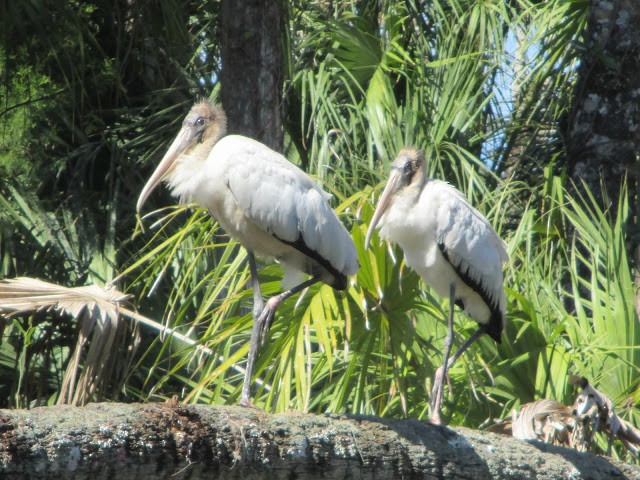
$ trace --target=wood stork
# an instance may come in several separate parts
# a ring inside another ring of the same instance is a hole
[[[276,308],[282,301],[320,280],[339,290],[346,289],[348,276],[354,275],[359,267],[355,247],[349,234],[330,207],[329,196],[305,173],[282,156],[259,142],[239,135],[226,135],[226,115],[220,107],[205,100],[195,104],[185,118],[180,131],[140,194],[137,204],[138,213],[151,191],[165,180],[173,195],[184,201],[194,201],[208,209],[227,233],[247,248],[254,299],[253,315],[254,320],[240,405],[251,406],[250,395],[251,378],[258,349],[271,325]],[[263,302],[259,283],[254,254],[275,259],[283,265],[288,277],[294,276],[301,280],[304,273],[312,277]]]
[[[458,190],[446,183],[426,176],[424,152],[412,148],[403,148],[392,164],[390,177],[380,198],[365,239],[367,249],[375,227],[381,220],[380,234],[382,238],[398,243],[404,252],[406,262],[440,295],[450,297],[450,307],[443,365],[436,373],[431,398],[431,414],[433,423],[441,424],[440,409],[447,369],[484,332],[500,343],[506,317],[506,298],[503,285],[502,264],[508,260],[505,245],[491,225],[467,200]],[[453,309],[455,303],[479,324],[479,328],[449,360],[453,338]]]

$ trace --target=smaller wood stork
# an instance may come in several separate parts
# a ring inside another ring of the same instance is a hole
[[[185,118],[180,131],[140,194],[137,205],[138,213],[151,191],[165,180],[173,194],[183,201],[195,201],[208,210],[229,235],[237,240],[247,249],[254,297],[253,317],[254,321],[240,403],[246,406],[251,405],[250,390],[253,368],[259,346],[264,340],[278,306],[282,301],[320,280],[339,290],[346,289],[347,277],[355,274],[359,267],[355,247],[349,234],[329,205],[329,196],[305,173],[281,155],[255,140],[238,135],[226,135],[226,116],[221,108],[205,100],[195,104]],[[288,277],[308,274],[310,278],[269,299],[265,306],[260,289],[254,253],[261,256],[275,259],[284,266]]]
[[[467,200],[458,190],[444,182],[426,177],[424,152],[412,148],[403,148],[392,164],[390,177],[378,202],[365,239],[367,249],[375,227],[381,221],[380,234],[382,238],[398,243],[404,252],[406,262],[440,295],[450,297],[450,307],[443,365],[436,373],[431,396],[431,419],[435,423],[441,424],[440,409],[447,370],[481,334],[486,333],[499,343],[506,318],[506,298],[503,285],[502,264],[508,260],[505,245],[491,225]],[[479,329],[449,358],[453,341],[453,311],[455,303],[479,324]]]

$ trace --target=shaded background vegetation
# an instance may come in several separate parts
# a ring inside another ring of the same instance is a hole
[[[283,135],[272,142],[334,195],[334,206],[353,233],[362,268],[345,295],[320,285],[282,307],[256,369],[260,385],[253,402],[269,411],[357,412],[388,416],[425,417],[434,367],[439,366],[448,306],[402,264],[402,251],[382,243],[365,252],[362,246],[376,190],[385,177],[386,167],[403,145],[416,145],[426,150],[431,174],[458,186],[491,221],[507,243],[511,261],[506,267],[509,324],[501,347],[484,338],[450,372],[454,388],[445,401],[445,414],[450,423],[477,427],[532,399],[550,397],[569,404],[574,392],[567,382],[567,373],[583,374],[613,399],[621,415],[637,424],[639,332],[637,306],[638,197],[637,83],[640,9],[618,0],[604,35],[600,2],[572,0],[494,2],[473,0],[296,1],[279,3],[283,29],[276,38],[282,49],[282,97],[278,106],[283,127],[268,135]],[[135,202],[139,191],[198,95],[220,99],[221,45],[223,11],[219,1],[99,2],[3,2],[0,18],[0,276],[31,276],[68,286],[114,284],[131,295],[129,307],[191,339],[188,343],[126,321],[118,322],[116,343],[91,362],[111,362],[92,398],[131,401],[177,397],[188,402],[234,403],[238,401],[251,323],[244,252],[226,238],[204,211],[174,205],[165,190],[152,198],[154,205],[167,207],[144,220],[145,232],[136,227]],[[35,315],[5,319],[0,347],[0,406],[22,407],[60,402],[64,373],[71,361],[82,322],[72,317],[43,311]],[[261,269],[265,295],[277,291],[282,273],[276,264]],[[608,137],[596,126],[619,122],[624,109],[621,138]],[[458,341],[473,332],[475,322],[457,315]],[[610,50],[606,40],[629,34],[627,51]],[[576,144],[587,146],[596,138],[599,148],[579,151],[587,166],[576,170]],[[594,110],[603,114],[594,127],[579,125]],[[611,97],[625,106],[611,108]]]

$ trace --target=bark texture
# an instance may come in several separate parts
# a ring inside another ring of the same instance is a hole
[[[629,229],[629,253],[631,258],[635,257],[636,284],[640,286],[640,253],[640,163],[638,159],[640,154],[640,0],[591,0],[589,16],[574,103],[566,138],[569,170],[571,176],[581,191],[583,180],[602,207],[611,211],[614,219],[616,215],[621,184],[627,179],[630,210]],[[635,295],[635,311],[640,318],[640,288]],[[604,188],[606,196],[601,195]]]
[[[222,103],[228,118],[228,133],[239,133],[255,139],[278,151],[282,150],[283,141],[282,104],[283,82],[283,55],[282,34],[284,27],[284,12],[282,0],[222,0],[221,5],[220,33],[222,66],[221,75],[221,87]]]
[[[186,406],[167,404],[91,404],[85,407],[59,406],[22,411],[0,410],[0,478],[30,478],[153,479],[157,478],[260,479],[445,479],[458,478],[475,479],[606,479],[639,478],[640,468],[604,458],[543,444],[530,444],[505,436],[479,431],[438,427],[416,420],[394,420],[363,416],[313,415],[294,413],[274,415],[242,407]]]
[[[631,192],[637,194],[637,156],[640,150],[640,2],[636,0],[591,0],[585,43],[576,90],[575,100],[567,134],[567,144],[570,172],[578,184],[584,180],[593,193],[607,206],[601,195],[603,185],[606,189],[612,207],[616,207],[621,184],[625,176],[629,174]]]

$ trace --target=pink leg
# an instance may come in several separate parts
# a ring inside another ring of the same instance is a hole
[[[431,417],[430,422],[439,425],[443,424],[440,414],[440,410],[443,397],[444,385],[443,380],[445,378],[450,391],[452,389],[448,374],[448,370],[465,351],[472,344],[485,332],[485,325],[481,325],[469,338],[444,365],[437,369],[434,378],[434,382],[432,390]]]
[[[254,320],[247,359],[245,374],[239,406],[253,407],[250,396],[250,389],[254,366],[258,351],[259,346],[263,345],[267,333],[273,322],[275,312],[280,303],[291,296],[301,291],[320,280],[320,276],[314,276],[308,280],[284,292],[269,299],[258,317],[256,319],[256,310],[254,307]],[[255,289],[254,291],[254,302],[255,300]],[[253,276],[253,267],[252,269],[252,278]]]
[[[443,398],[444,390],[443,377],[448,379],[447,371],[450,364],[449,357],[453,342],[453,319],[455,299],[455,283],[450,284],[450,304],[447,335],[445,338],[445,347],[443,365],[436,372],[433,384],[430,407],[431,413],[431,422],[435,424],[441,425],[442,421],[440,412]]]

